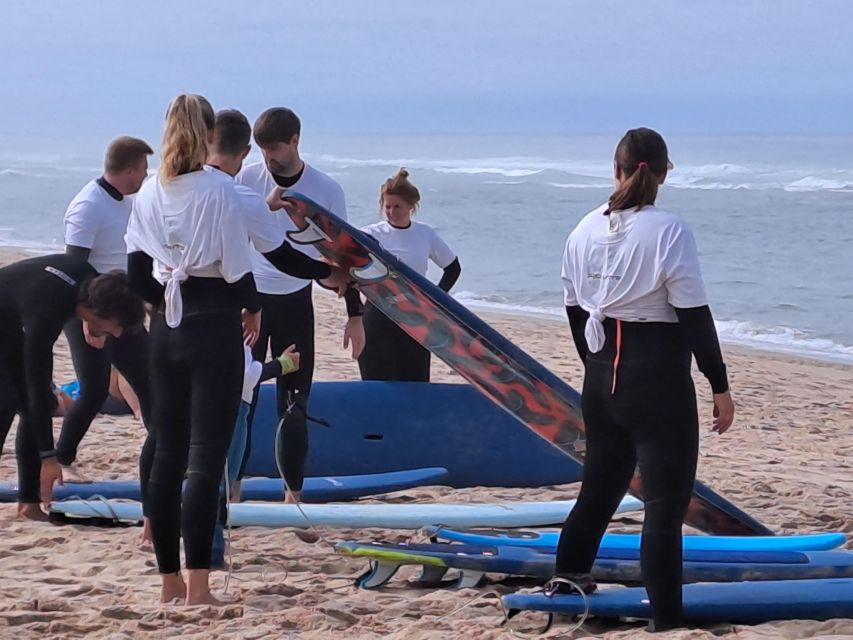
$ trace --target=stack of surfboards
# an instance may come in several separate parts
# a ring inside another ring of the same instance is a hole
[[[752,623],[785,619],[822,619],[853,617],[853,552],[836,550],[847,541],[844,533],[821,533],[804,535],[744,537],[726,536],[685,536],[684,542],[684,595],[685,617],[692,621]],[[542,582],[554,575],[556,546],[559,535],[557,531],[462,531],[434,527],[432,544],[339,543],[335,549],[343,555],[369,559],[369,569],[356,582],[363,588],[382,588],[404,564],[421,566],[420,582],[427,586],[476,587],[486,574],[528,576]],[[640,536],[631,534],[606,534],[593,569],[595,579],[603,584],[597,592],[585,599],[579,595],[546,595],[539,590],[503,596],[507,610],[532,610],[571,615],[583,614],[588,606],[590,615],[611,618],[648,618],[652,615],[644,588],[625,586],[640,583]],[[446,579],[452,569],[453,579]]]

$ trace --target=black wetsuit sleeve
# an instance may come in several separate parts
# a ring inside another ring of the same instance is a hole
[[[351,286],[346,291],[344,296],[346,307],[347,315],[349,318],[363,316],[364,311],[364,307],[359,291]]]
[[[229,285],[231,292],[241,307],[252,313],[256,313],[261,310],[261,306],[260,297],[257,290],[253,274],[250,271],[237,281]]]
[[[262,382],[281,376],[282,371],[280,362],[276,359],[275,359],[263,364],[262,372],[259,381]]]
[[[24,338],[23,349],[24,363],[24,379],[27,396],[27,414],[30,431],[42,459],[55,455],[52,418],[56,405],[56,398],[52,391],[53,375],[53,347],[61,331],[64,318],[58,318],[54,315],[46,312],[41,314],[31,314],[23,319]]]
[[[141,250],[128,254],[128,277],[130,288],[148,302],[156,308],[162,302],[165,288],[153,276],[153,259]]]
[[[699,369],[709,382],[714,394],[723,393],[729,390],[726,366],[724,362],[712,315],[709,307],[705,305],[700,307],[690,308],[674,308],[685,339],[695,358]]]
[[[565,306],[566,312],[569,322],[571,332],[574,343],[579,356],[584,363],[588,352],[588,347],[584,333],[589,314],[579,306]]]
[[[66,249],[65,253],[70,256],[75,257],[83,261],[88,261],[92,249],[77,246],[73,245],[66,245]]]
[[[461,274],[461,265],[457,257],[451,264],[444,268],[443,274],[437,286],[447,293],[454,286]]]
[[[327,263],[314,259],[291,246],[288,242],[284,241],[277,249],[261,254],[278,270],[295,277],[308,280],[328,278],[331,274],[331,268]]]

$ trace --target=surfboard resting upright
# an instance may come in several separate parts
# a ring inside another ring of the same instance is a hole
[[[580,410],[580,394],[446,293],[386,251],[372,238],[310,200],[298,195],[288,195],[284,197],[286,210],[297,228],[287,234],[293,244],[313,245],[333,264],[347,270],[364,296],[418,342],[442,360],[490,399],[573,459],[583,462],[584,426]],[[701,531],[723,535],[773,535],[772,531],[697,480],[685,522]],[[631,484],[631,493],[642,499],[642,479],[636,474]]]

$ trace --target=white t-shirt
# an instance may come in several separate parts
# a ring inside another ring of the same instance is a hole
[[[335,180],[305,163],[301,177],[294,185],[287,189],[288,193],[298,193],[310,199],[345,220],[347,219],[345,198],[343,190]],[[298,291],[309,285],[310,281],[291,276],[278,270],[257,252],[252,251],[253,271],[258,291],[265,294],[285,295]],[[277,186],[272,176],[263,162],[246,165],[234,179],[240,184],[244,185],[259,194],[265,199]],[[283,237],[287,231],[297,229],[288,215],[284,214],[274,216]],[[292,245],[297,249],[315,259],[320,257],[319,252],[312,247],[303,245]]]
[[[426,275],[429,260],[433,261],[437,266],[443,269],[450,265],[457,257],[450,248],[440,237],[433,227],[423,223],[412,221],[409,227],[403,229],[392,226],[388,221],[382,221],[362,228],[362,230],[376,239],[387,250],[421,275]]]
[[[600,351],[604,344],[603,318],[607,317],[633,322],[678,322],[674,308],[692,308],[706,305],[707,301],[694,237],[684,222],[674,214],[649,206],[639,211],[631,210],[613,212],[608,216],[602,215],[608,208],[604,205],[585,216],[569,236],[563,257],[562,274],[566,306],[580,306],[590,314],[585,331],[588,346],[593,353]]]
[[[163,183],[158,175],[145,182],[135,200],[125,236],[128,253],[143,251],[154,260],[154,277],[165,286],[166,322],[171,327],[179,326],[182,316],[182,300],[179,285],[190,276],[220,278],[231,284],[239,280],[252,268],[247,232],[243,220],[243,203],[237,193],[233,180],[223,172],[195,171]]]
[[[282,231],[276,218],[280,216],[288,217],[284,211],[274,212],[270,211],[265,199],[252,189],[241,184],[235,183],[235,189],[243,205],[244,224],[253,247],[261,254],[277,249],[285,240],[284,232]],[[216,172],[232,180],[235,179],[227,173],[209,165],[204,168],[209,171]]]
[[[133,202],[127,196],[118,201],[108,193],[96,180],[91,180],[73,199],[65,212],[65,244],[90,249],[88,261],[100,274],[115,270],[127,271],[127,253],[124,238]]]

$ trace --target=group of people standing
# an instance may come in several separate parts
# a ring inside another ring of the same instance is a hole
[[[295,249],[284,234],[295,227],[282,207],[282,196],[292,191],[307,197],[346,220],[345,193],[336,181],[304,161],[299,154],[301,122],[290,108],[269,108],[252,125],[236,109],[215,112],[204,96],[181,94],[168,107],[158,172],[146,181],[152,148],[142,139],[119,137],[107,148],[103,175],[87,184],[70,203],[65,216],[66,254],[23,261],[0,271],[3,323],[11,325],[1,339],[0,393],[4,438],[15,414],[22,416],[16,449],[20,476],[19,513],[30,518],[44,518],[39,502],[49,500],[53,482],[86,480],[75,464],[78,445],[107,398],[112,370],[116,369],[138,397],[141,418],[147,432],[139,463],[146,537],[152,541],[163,581],[161,599],[216,604],[208,585],[209,569],[217,564],[216,535],[223,472],[228,458],[229,485],[238,482],[247,453],[259,381],[276,378],[279,425],[276,454],[290,501],[300,499],[308,450],[307,410],[314,370],[314,313],[312,280],[338,292],[345,302],[344,344],[358,360],[364,379],[429,381],[429,353],[395,327],[376,323],[376,310],[365,304],[347,276],[310,248]],[[390,237],[388,249],[425,275],[429,258],[447,269],[443,284],[448,289],[460,274],[458,259],[431,227],[412,221],[420,196],[403,170],[381,187],[380,210],[395,211],[385,226],[365,230]],[[55,451],[50,421],[57,404],[52,394],[52,347],[61,330],[65,332],[80,385],[79,397],[66,409]],[[253,139],[264,160],[243,166]],[[401,346],[420,360],[414,370],[395,350]],[[187,582],[179,570],[179,540],[184,539]],[[113,296],[88,300],[87,293],[104,289]],[[62,296],[74,298],[75,305],[59,305]],[[37,339],[40,355],[28,345]]]
[[[146,180],[152,148],[142,140],[122,136],[107,148],[103,175],[85,186],[69,205],[65,219],[66,254],[25,260],[0,270],[0,434],[4,439],[15,413],[21,418],[16,445],[22,515],[39,519],[54,482],[82,477],[74,465],[78,445],[107,396],[113,366],[136,392],[147,435],[139,462],[145,519],[162,579],[161,602],[181,599],[188,604],[219,604],[208,588],[226,461],[229,485],[240,479],[261,379],[276,378],[280,430],[276,453],[290,500],[300,499],[308,450],[307,414],[315,363],[313,281],[338,292],[345,302],[344,346],[351,349],[363,379],[429,381],[430,354],[361,297],[346,273],[322,260],[313,248],[292,248],[284,234],[294,228],[281,196],[297,192],[346,220],[346,200],[340,184],[300,158],[301,122],[289,108],[269,108],[251,125],[238,110],[215,111],[202,95],[181,94],[169,104],[157,174]],[[681,624],[681,524],[691,495],[698,451],[698,416],[690,369],[693,355],[714,390],[716,432],[728,430],[734,413],[724,365],[703,286],[694,239],[681,218],[655,207],[657,192],[671,167],[664,139],[650,129],[634,129],[619,142],[614,161],[615,190],[608,203],[586,215],[567,241],[562,270],[566,308],[573,339],[586,371],[582,398],[588,446],[580,499],[563,529],[551,591],[596,588],[589,574],[602,535],[638,464],[645,480],[646,499],[642,564],[658,630]],[[430,260],[443,270],[439,286],[449,292],[461,273],[459,259],[433,228],[413,220],[421,195],[403,168],[380,187],[380,221],[363,229],[409,266],[424,275]],[[53,444],[52,347],[61,330],[67,335],[81,395],[66,413],[55,449]],[[244,166],[253,137],[264,161]],[[184,538],[186,581],[179,560],[180,538]]]

